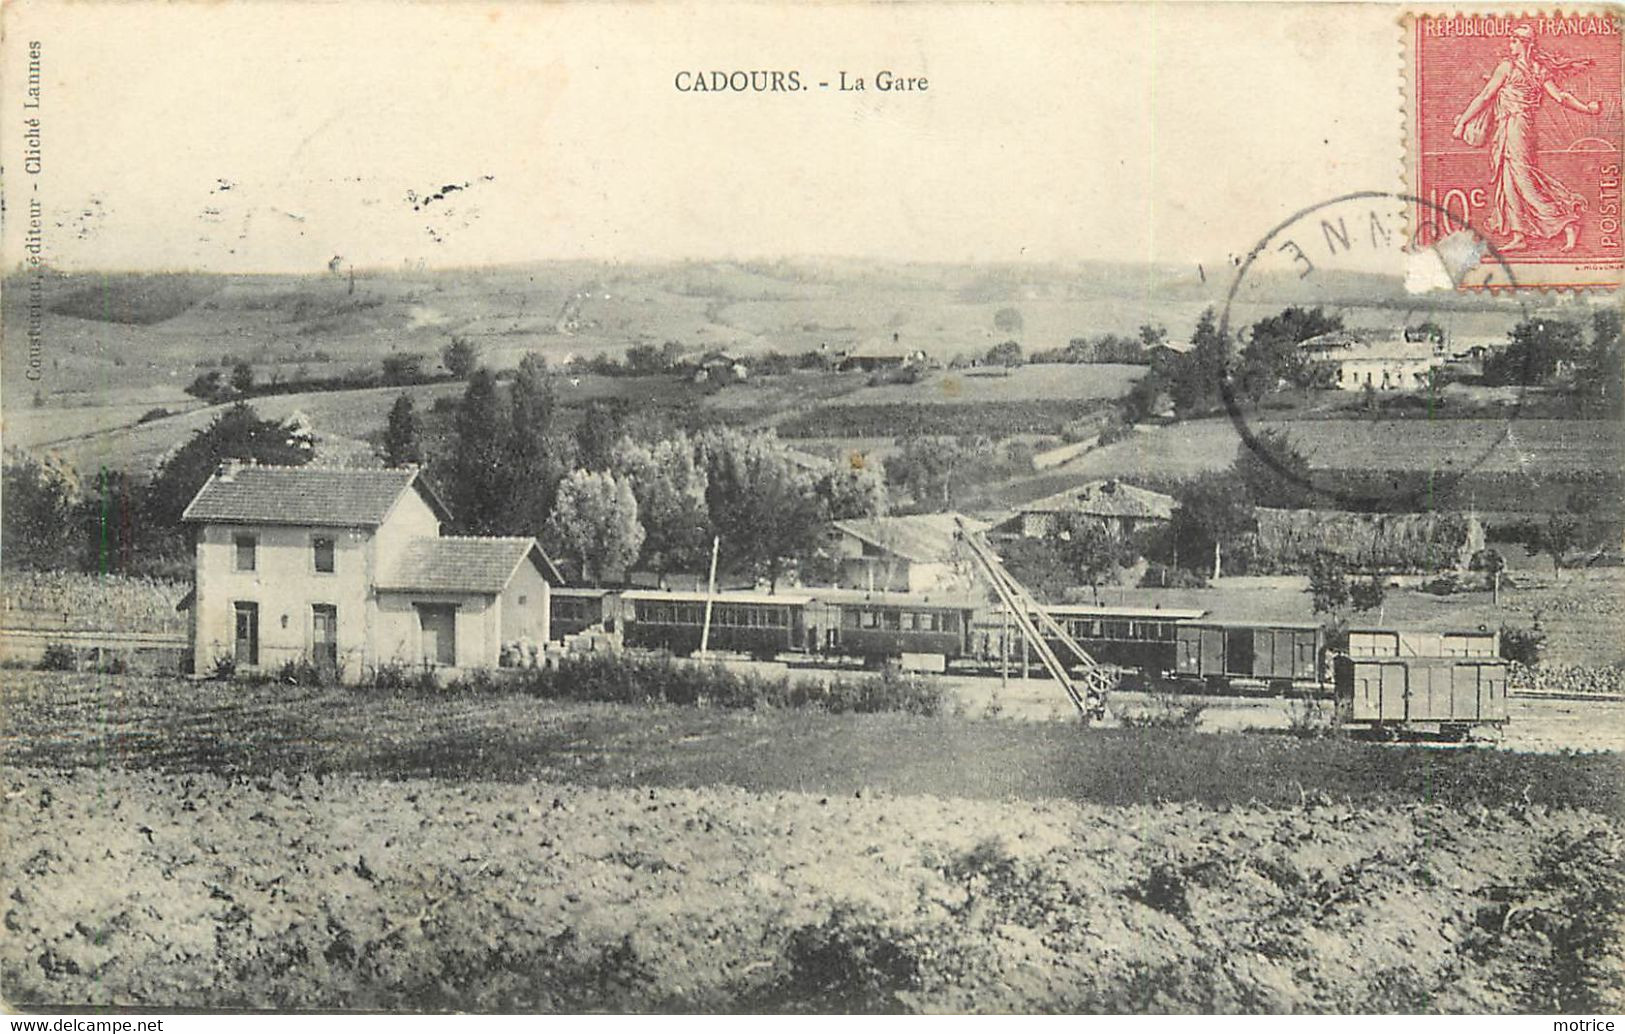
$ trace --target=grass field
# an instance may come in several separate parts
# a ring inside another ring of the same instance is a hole
[[[1180,800],[1217,807],[1254,801],[1282,806],[1300,800],[1304,791],[1386,807],[1420,799],[1457,806],[1504,803],[1532,784],[1531,801],[1620,812],[1625,793],[1620,759],[1390,749],[1376,744],[1135,729],[1083,730],[1072,724],[1027,725],[894,715],[830,715],[774,710],[740,713],[701,708],[549,703],[506,692],[456,697],[108,676],[21,673],[6,681],[8,739],[1,755],[7,764],[54,768],[116,766],[262,777],[278,771],[388,779],[425,778],[570,781],[605,787],[732,785],[758,792],[793,790],[842,794],[863,790],[973,798],[1058,798],[1115,806]]]

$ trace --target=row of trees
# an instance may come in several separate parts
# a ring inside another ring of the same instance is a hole
[[[475,370],[457,408],[447,454],[430,460],[430,473],[444,486],[464,532],[474,534],[523,534],[540,536],[584,580],[599,581],[639,565],[659,573],[703,570],[713,536],[723,539],[723,569],[735,576],[764,577],[775,583],[789,568],[817,554],[827,521],[885,513],[888,498],[881,471],[869,466],[817,464],[785,447],[771,434],[712,428],[698,434],[641,432],[635,416],[609,404],[591,405],[571,430],[556,400],[552,377],[540,356],[527,356],[506,392],[489,370]],[[412,462],[422,451],[413,444],[416,416],[409,401],[398,401],[384,436],[390,462]]]
[[[0,556],[8,568],[145,575],[183,579],[191,575],[190,539],[180,521],[185,507],[217,467],[227,459],[251,459],[259,463],[292,466],[308,463],[315,451],[310,435],[293,426],[261,419],[247,403],[237,403],[214,418],[211,424],[169,455],[150,479],[106,470],[87,480],[69,468],[8,451],[4,467],[3,495],[5,508]]]
[[[1510,332],[1509,346],[1485,359],[1484,382],[1499,385],[1542,385],[1554,382],[1565,372],[1569,374],[1583,416],[1618,417],[1625,411],[1625,345],[1622,341],[1620,311],[1613,306],[1594,311],[1588,340],[1584,325],[1574,321],[1533,317],[1522,321]]]

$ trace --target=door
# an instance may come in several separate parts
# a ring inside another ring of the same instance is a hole
[[[1200,673],[1204,676],[1221,676],[1225,674],[1225,632],[1221,629],[1205,629],[1200,629]]]
[[[337,613],[335,605],[315,604],[312,609],[313,632],[312,637],[313,648],[312,653],[315,661],[333,668],[337,668]]]
[[[426,664],[454,666],[456,662],[455,606],[440,604],[417,604],[419,618],[422,649],[421,653],[422,659]]]
[[[254,666],[258,664],[258,604],[250,602],[239,602],[234,605],[234,659],[237,665]]]

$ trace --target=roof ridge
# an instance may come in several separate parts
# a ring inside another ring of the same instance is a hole
[[[448,535],[440,535],[438,536],[421,536],[417,538],[441,541],[449,540],[462,541],[480,541],[517,543],[522,542],[537,542],[535,535],[527,536],[523,535],[511,536]]]
[[[298,465],[252,463],[239,463],[236,469],[236,474],[251,471],[288,471],[299,472],[320,471],[325,472],[375,474],[384,473],[396,474],[421,473],[421,467],[374,467],[330,466],[318,463]]]

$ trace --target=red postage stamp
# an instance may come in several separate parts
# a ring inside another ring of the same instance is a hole
[[[1470,234],[1479,244],[1468,252],[1478,259],[1460,266],[1460,287],[1618,288],[1625,263],[1625,235],[1621,231],[1621,178],[1625,123],[1622,119],[1622,41],[1620,20],[1614,13],[1495,14],[1413,15],[1406,19],[1408,102],[1408,189],[1414,197],[1416,243],[1426,246]]]

